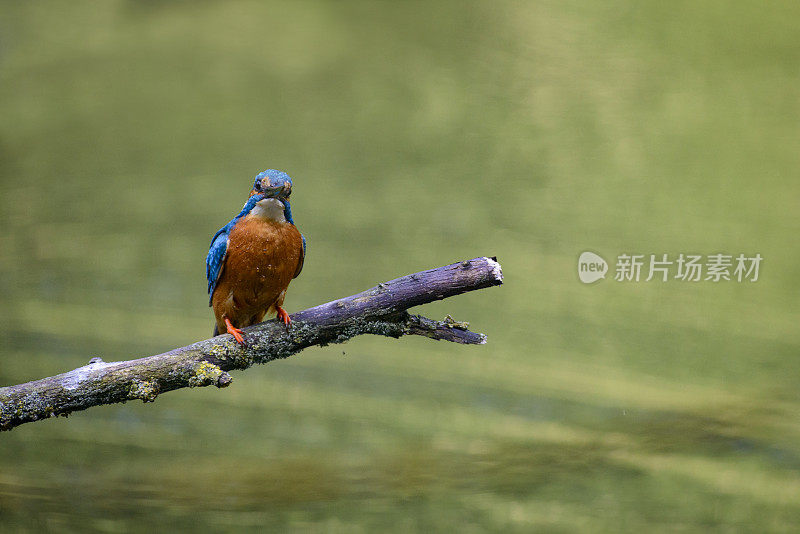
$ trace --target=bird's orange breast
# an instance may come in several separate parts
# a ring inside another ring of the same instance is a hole
[[[230,234],[225,263],[211,302],[218,316],[222,312],[231,319],[241,318],[240,323],[252,316],[256,316],[274,306],[281,306],[287,288],[295,273],[300,261],[303,247],[301,235],[294,225],[251,215],[240,220],[232,230]]]

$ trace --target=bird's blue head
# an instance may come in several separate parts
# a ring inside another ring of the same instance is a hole
[[[250,194],[251,197],[255,195],[263,195],[264,198],[276,198],[282,201],[287,201],[291,193],[292,181],[288,174],[278,170],[270,169],[261,172],[256,175],[253,188]]]
[[[253,187],[250,193],[250,202],[259,202],[265,199],[275,199],[282,203],[284,207],[284,217],[288,222],[293,223],[289,199],[292,189],[292,181],[289,175],[284,172],[274,169],[270,169],[261,172],[256,175]]]

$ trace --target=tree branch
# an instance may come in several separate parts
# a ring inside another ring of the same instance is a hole
[[[501,267],[495,258],[481,257],[409,275],[383,283],[366,291],[293,314],[291,327],[287,329],[282,322],[272,320],[244,329],[246,345],[242,347],[226,334],[202,341],[158,355],[128,361],[106,362],[94,357],[87,365],[66,373],[18,385],[0,388],[0,430],[9,430],[21,424],[85,409],[93,406],[123,402],[134,399],[151,402],[161,393],[181,388],[214,385],[225,388],[233,381],[228,371],[246,369],[255,364],[288,357],[310,346],[344,342],[359,334],[377,334],[397,338],[404,335],[415,335],[467,344],[485,344],[485,335],[468,331],[468,324],[456,322],[449,316],[442,322],[407,313],[408,308],[478,289],[499,285],[503,282]]]

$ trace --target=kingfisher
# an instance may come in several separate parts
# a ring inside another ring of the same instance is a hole
[[[226,332],[232,335],[238,343],[244,344],[242,328],[261,322],[266,313],[276,313],[287,327],[292,323],[289,315],[282,307],[289,283],[300,274],[304,264],[306,241],[294,224],[289,200],[292,189],[292,179],[284,172],[270,168],[257,174],[248,199],[240,213],[213,235],[206,261],[209,299],[209,306],[213,308],[216,319],[214,336]]]

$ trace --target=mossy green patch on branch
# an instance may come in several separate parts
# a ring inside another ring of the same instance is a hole
[[[199,363],[195,370],[194,375],[189,378],[188,383],[189,387],[199,387],[211,385],[215,385],[219,387],[227,387],[232,381],[231,377],[218,366],[206,361]]]
[[[131,385],[128,395],[129,399],[141,399],[144,403],[153,402],[160,392],[160,387],[157,381],[152,380],[150,381],[143,381],[138,379],[134,379]]]
[[[457,321],[448,313],[443,321],[443,323],[447,326],[451,328],[455,328],[463,330],[467,330],[469,327],[469,322],[463,321]]]

